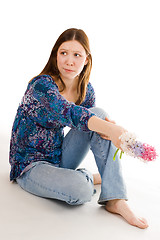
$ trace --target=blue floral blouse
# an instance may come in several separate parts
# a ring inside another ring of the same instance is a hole
[[[14,180],[22,174],[25,168],[34,162],[41,161],[46,161],[55,164],[59,164],[61,160],[62,148],[62,144],[64,136],[63,127],[68,126],[71,128],[83,131],[89,131],[87,124],[90,117],[94,115],[89,109],[95,105],[95,94],[93,88],[90,83],[88,85],[84,102],[79,106],[66,100],[59,92],[58,87],[50,75],[41,75],[36,77],[29,83],[26,91],[17,111],[12,130],[12,134],[10,144],[10,153],[9,160],[11,165],[10,180]]]

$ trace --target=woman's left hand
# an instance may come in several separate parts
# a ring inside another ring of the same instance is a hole
[[[108,136],[100,133],[98,133],[101,137],[102,138],[106,140],[111,140]],[[105,121],[106,121],[110,122],[114,124],[117,123],[113,120],[112,120],[107,117],[105,117]]]

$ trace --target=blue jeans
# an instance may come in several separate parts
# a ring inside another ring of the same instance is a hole
[[[93,153],[98,169],[102,179],[101,192],[98,202],[100,204],[105,204],[108,200],[117,199],[127,199],[126,192],[126,188],[122,177],[120,161],[118,155],[116,157],[116,161],[112,161],[116,148],[111,141],[102,139],[98,133],[92,131],[86,132],[71,129],[67,134],[64,139],[62,147],[62,159],[60,165],[56,166],[47,162],[35,162],[29,170],[23,173],[21,177],[17,178],[17,182],[24,190],[41,197],[56,199],[64,201],[71,205],[78,205],[90,201],[94,192],[93,177],[91,173],[84,169],[77,169],[77,168],[84,158],[89,150],[90,148]],[[90,110],[103,120],[107,115],[101,108],[91,108]]]

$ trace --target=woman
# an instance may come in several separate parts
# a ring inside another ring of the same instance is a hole
[[[30,81],[19,108],[14,122],[10,147],[10,161],[11,167],[10,180],[16,180],[19,185],[25,190],[38,196],[49,198],[58,199],[72,205],[79,205],[91,200],[94,191],[93,184],[101,183],[101,192],[98,203],[105,205],[105,209],[110,212],[119,214],[123,217],[131,224],[140,228],[146,228],[148,225],[145,219],[141,219],[135,216],[126,203],[127,199],[125,185],[122,178],[118,156],[116,162],[113,161],[113,156],[115,152],[116,148],[120,148],[120,143],[119,136],[126,130],[119,126],[109,119],[107,114],[101,109],[95,107],[95,96],[93,88],[89,81],[92,64],[92,58],[89,46],[89,41],[84,31],[76,29],[68,29],[60,35],[53,48],[47,64],[41,73]],[[76,169],[80,163],[84,158],[90,147],[94,155],[100,176],[98,174],[93,177],[86,169]],[[63,128],[68,125],[71,129],[64,138]]]

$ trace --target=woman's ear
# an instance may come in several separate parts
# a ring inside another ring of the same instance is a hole
[[[87,65],[88,61],[88,57],[87,55],[84,65]]]

